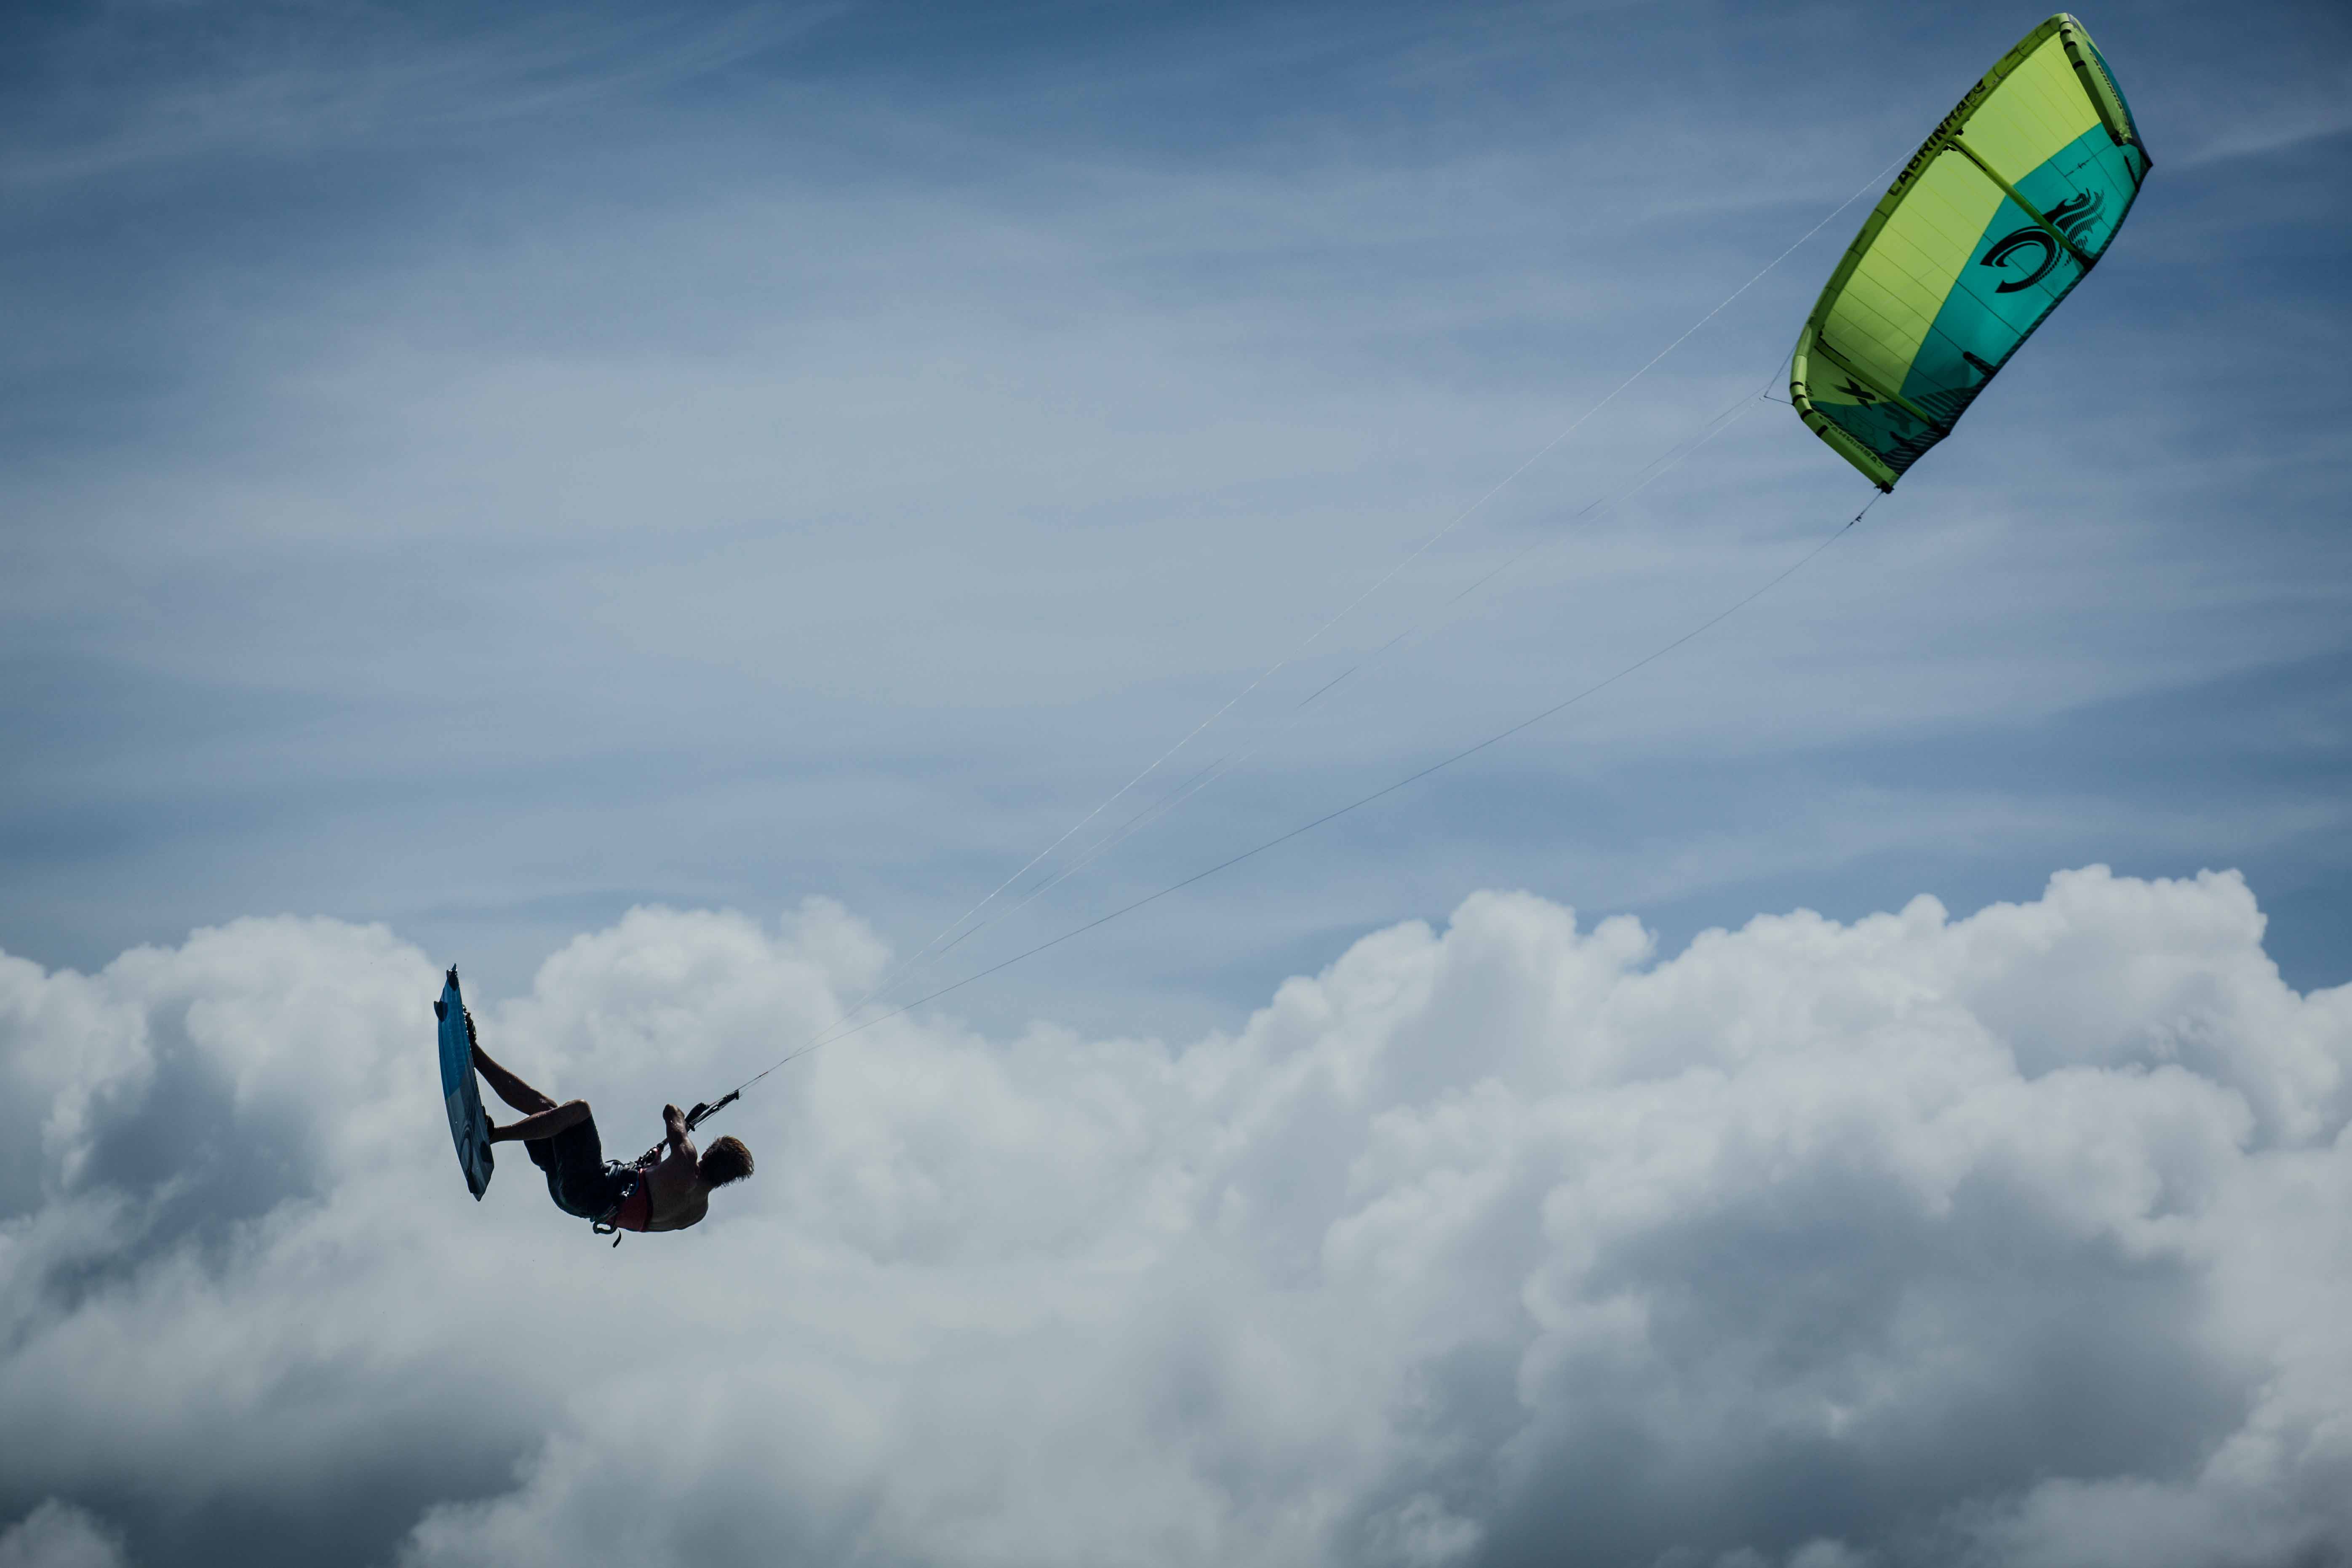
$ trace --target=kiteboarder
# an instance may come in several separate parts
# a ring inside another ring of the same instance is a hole
[[[473,1068],[504,1102],[523,1115],[520,1121],[488,1129],[488,1142],[521,1142],[533,1163],[546,1172],[550,1194],[559,1209],[612,1230],[669,1231],[689,1227],[705,1218],[709,1192],[751,1174],[754,1163],[746,1146],[733,1136],[721,1136],[698,1156],[683,1112],[674,1104],[662,1108],[666,1136],[657,1159],[634,1165],[605,1160],[589,1103],[579,1099],[560,1104],[501,1066],[469,1038]]]

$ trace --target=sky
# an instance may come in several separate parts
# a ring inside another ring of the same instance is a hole
[[[2346,1194],[2352,1189],[2352,542],[2346,518],[2352,23],[2336,5],[2142,4],[2082,13],[2128,90],[2156,168],[2114,249],[1943,444],[1850,530],[1870,488],[1777,404],[1796,326],[1892,168],[2038,13],[1979,5],[386,6],[177,3],[12,10],[0,24],[0,1564],[563,1562],[1636,1563],[1679,1567],[2352,1562]],[[478,1207],[449,1168],[425,1008],[456,962],[495,1050],[635,1149],[654,1118],[842,1032],[726,1113],[762,1165],[693,1235],[592,1246],[513,1158]],[[1085,929],[1576,697],[1567,710],[1309,832]]]

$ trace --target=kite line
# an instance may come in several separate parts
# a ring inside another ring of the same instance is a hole
[[[1024,877],[1147,779],[1435,547],[1808,243],[1856,201],[1883,185],[1900,158],[1854,190],[1801,236],[1336,612],[1325,619],[1149,763],[874,984],[833,1026],[747,1079],[714,1102],[696,1105],[687,1120],[691,1128],[782,1067],[802,1057],[929,1003],[1198,882],[1454,764],[1614,684],[1706,632],[1783,581],[1858,521],[1876,499],[1797,563],[1713,618],[1552,707],[1453,755],[1170,886],[872,1018],[851,1022],[911,973],[1075,875],[1152,820],[1166,816],[1296,726],[1304,709],[1423,626],[1416,622],[1301,701],[1284,728],[1221,767],[1219,758],[1199,770],[1166,799],[1134,816],[1086,854],[990,919],[962,930]],[[1764,392],[1748,395],[1706,424],[1698,439],[1684,441],[1647,465],[1637,482],[1589,502],[1573,516],[1578,520],[1623,500],[1675,467],[1751,409]],[[1448,608],[1552,542],[1545,539],[1525,548],[1445,601]]]
[[[1850,531],[1879,500],[1881,492],[1789,565],[1716,614],[1614,671],[1532,715],[1385,785],[1176,881],[864,1022],[832,1031],[786,1055],[743,1082],[715,1104],[696,1110],[706,1117],[789,1063],[919,1007],[1207,879],[1339,818],[1344,817],[1486,751],[1615,685],[1715,628],[1788,580]]]
[[[1301,659],[1313,646],[1473,517],[1815,237],[1856,201],[1880,186],[1899,163],[1897,159],[1856,189],[1779,254],[1554,435],[1338,611],[1332,613],[1154,759],[1071,825],[916,951],[896,963],[855,1003],[844,1018],[854,1018],[919,967],[1010,913],[1010,909],[969,931],[961,930],[1107,810],[1127,796],[1276,674]],[[1232,770],[1213,761],[1164,802],[1125,825],[1085,858],[1018,901],[1016,909],[1053,884],[1075,873],[1155,816],[1164,816]],[[1588,503],[1570,520],[1580,520],[1627,498],[1690,455],[1685,451],[1678,457],[1653,458],[1649,476],[1631,488]],[[1422,627],[1412,626],[1299,704],[1302,708]],[[1546,541],[1527,547],[1448,600],[1457,602],[1551,542]],[[1692,449],[1720,434],[1718,415]],[[1735,419],[1747,412],[1743,396]]]

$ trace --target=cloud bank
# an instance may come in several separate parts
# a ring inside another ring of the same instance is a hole
[[[698,1232],[607,1247],[551,1208],[515,1150],[478,1207],[449,1157],[429,1044],[437,963],[383,928],[298,919],[243,920],[80,975],[0,957],[0,1564],[372,1561],[412,1567],[803,1560],[934,1564],[1228,1563],[1787,1565],[2306,1563],[2352,1552],[2351,988],[2297,995],[2263,956],[2262,913],[2234,874],[2143,882],[2093,868],[2055,876],[2042,899],[1954,920],[1931,898],[1844,926],[1801,911],[1711,932],[1663,962],[1640,925],[1496,891],[1361,940],[1320,975],[1290,979],[1241,1029],[1185,1042],[1084,1037],[1045,1023],[994,1039],[945,1018],[900,1017],[795,1065],[728,1113],[761,1165]],[[836,1019],[887,958],[862,922],[814,901],[782,921],[644,908],[558,952],[522,995],[478,1007],[487,1045],[545,1088],[592,1098],[612,1149],[651,1142],[658,1103],[712,1092]]]

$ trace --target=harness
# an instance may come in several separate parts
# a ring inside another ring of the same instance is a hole
[[[609,1234],[614,1235],[614,1247],[619,1246],[619,1233],[633,1231],[642,1233],[647,1229],[650,1217],[650,1173],[644,1167],[639,1165],[637,1182],[604,1219],[592,1221],[592,1232],[599,1236]]]

